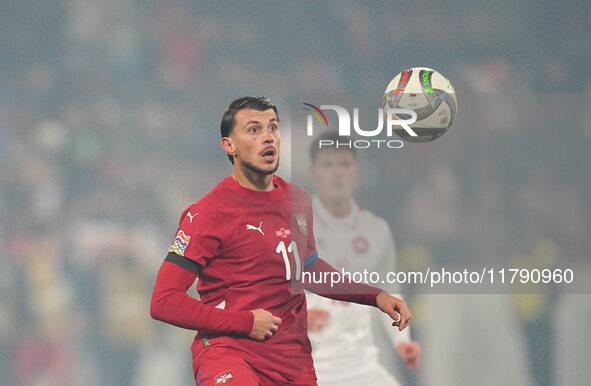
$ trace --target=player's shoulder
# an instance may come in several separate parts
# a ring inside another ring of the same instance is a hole
[[[309,193],[304,189],[296,185],[289,183],[290,194],[291,204],[292,210],[300,212],[309,213],[311,216],[312,210],[312,199]]]
[[[287,189],[290,193],[292,200],[296,199],[297,200],[301,200],[307,202],[311,202],[311,198],[309,193],[304,189],[292,183],[287,181],[276,175],[274,175],[274,179],[273,181],[275,185],[280,186],[280,185],[285,189]]]
[[[370,226],[374,229],[381,229],[389,231],[390,227],[389,223],[383,218],[377,215],[371,211],[367,209],[359,207],[359,221],[361,226]]]
[[[214,217],[221,214],[226,210],[225,206],[223,204],[225,195],[227,195],[230,190],[227,185],[227,178],[221,181],[212,189],[206,194],[190,205],[184,210],[181,216],[181,221],[189,213],[194,215],[199,212],[201,217]]]
[[[306,202],[310,203],[311,201],[311,197],[309,193],[304,189],[297,186],[298,185],[290,184],[291,186],[292,196],[296,198],[298,198]]]

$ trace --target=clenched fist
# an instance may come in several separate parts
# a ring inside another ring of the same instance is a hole
[[[263,309],[258,309],[250,312],[254,315],[254,320],[252,329],[249,335],[248,335],[251,339],[259,341],[263,341],[270,338],[278,331],[278,327],[281,323],[281,319],[275,316],[269,312]]]

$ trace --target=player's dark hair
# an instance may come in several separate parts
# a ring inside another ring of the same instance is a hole
[[[319,153],[326,150],[332,150],[347,151],[351,153],[356,160],[357,157],[357,153],[354,147],[341,146],[337,147],[320,147],[320,141],[331,141],[336,144],[345,140],[341,137],[337,131],[327,131],[329,132],[324,132],[317,136],[312,142],[310,148],[310,157],[312,164],[315,164]]]
[[[235,125],[235,116],[237,112],[243,109],[252,109],[260,111],[265,111],[271,108],[275,113],[279,121],[279,119],[276,106],[269,98],[261,96],[246,96],[237,99],[231,102],[228,108],[223,114],[220,127],[221,137],[228,137],[231,133]],[[228,154],[228,157],[231,163],[234,164],[233,156]]]

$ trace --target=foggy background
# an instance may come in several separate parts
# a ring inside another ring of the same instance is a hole
[[[318,92],[376,94],[378,99],[392,77],[409,66],[432,66],[451,80],[460,98],[456,126],[464,115],[482,118],[482,124],[454,138],[454,128],[432,144],[409,145],[362,178],[357,202],[388,220],[395,238],[400,270],[420,269],[441,259],[502,256],[506,261],[539,268],[589,261],[590,198],[591,84],[590,4],[581,0],[557,4],[546,1],[417,1],[407,5],[389,1],[223,2],[108,0],[0,1],[0,385],[192,385],[190,347],[193,334],[149,319],[149,303],[155,277],[176,229],[181,212],[231,172],[231,166],[219,145],[219,119],[231,100],[244,95],[268,95],[277,105],[287,135],[291,96]],[[553,292],[528,295],[408,295],[413,317],[412,336],[422,344],[423,358],[419,371],[396,370],[398,380],[407,385],[580,385],[588,383],[591,334],[591,296]],[[476,112],[464,110],[462,94],[549,94],[568,115],[536,134],[537,123],[512,124],[519,113],[510,102]],[[290,176],[289,135],[284,136],[281,175]],[[401,367],[394,355],[383,354],[392,369]],[[391,183],[392,191],[376,189],[383,178]]]

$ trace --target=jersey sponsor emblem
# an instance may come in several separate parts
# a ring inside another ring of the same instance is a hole
[[[285,238],[291,235],[291,233],[290,229],[285,229],[283,227],[276,231],[276,236],[280,237]]]
[[[233,370],[226,370],[216,375],[215,379],[215,383],[216,385],[223,384],[229,384],[234,382],[235,380]]]
[[[169,252],[176,253],[177,255],[184,256],[184,252],[189,243],[190,239],[190,236],[186,235],[182,230],[179,230],[176,235],[174,240],[168,251]]]
[[[264,221],[261,221],[258,227],[256,227],[253,225],[247,224],[246,226],[246,230],[255,230],[259,231],[264,237],[264,232],[262,230],[262,222]]]
[[[301,214],[295,213],[294,216],[296,220],[298,227],[299,230],[305,235],[307,235],[308,230],[307,225],[305,214]]]
[[[187,215],[190,219],[190,223],[192,223],[194,217],[198,215],[198,213],[193,214],[193,215],[189,212],[188,211]]]

